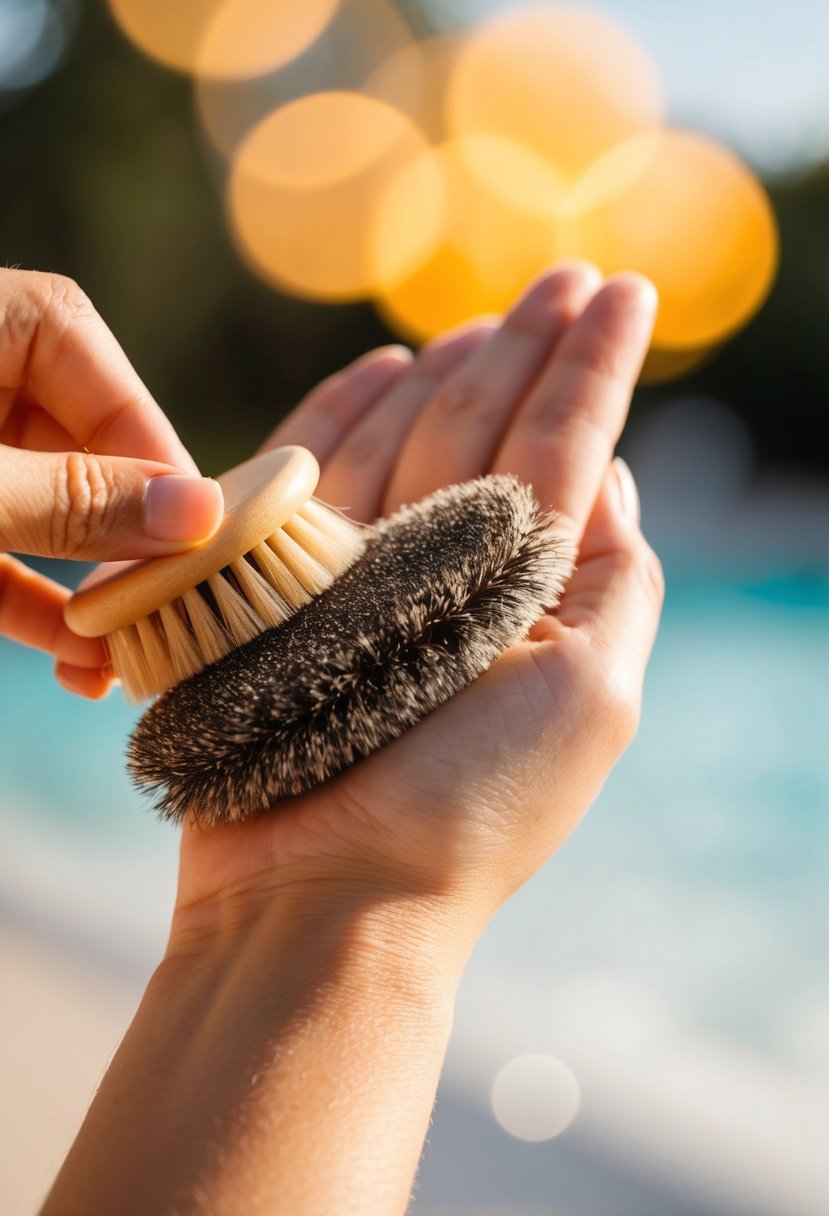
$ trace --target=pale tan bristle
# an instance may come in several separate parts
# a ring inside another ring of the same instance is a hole
[[[303,585],[278,556],[271,545],[263,542],[252,550],[251,554],[264,577],[281,597],[288,603],[294,605],[294,610],[309,601],[311,596]]]
[[[142,697],[149,697],[154,691],[157,671],[170,671],[171,663],[170,653],[159,614],[155,613],[150,616],[137,621],[135,627],[140,645]]]
[[[311,498],[297,515],[310,524],[330,542],[328,548],[330,554],[331,568],[345,568],[353,562],[363,549],[365,542],[365,527],[357,525],[339,512],[323,503]]]
[[[143,650],[136,626],[131,625],[107,635],[106,642],[108,651],[113,669],[120,679],[127,695],[132,700],[140,700],[149,694],[144,691],[146,686],[143,658]]]
[[[329,536],[300,515],[296,515],[284,525],[284,531],[301,546],[304,551],[326,570],[330,569],[331,565],[338,561],[338,550],[335,542]]]
[[[216,661],[230,651],[234,645],[233,640],[215,614],[211,606],[197,588],[185,592],[182,597],[193,633],[206,664]]]
[[[267,628],[283,623],[296,609],[283,598],[267,581],[252,562],[243,558],[231,567],[240,591],[257,616],[263,621]]]
[[[236,645],[240,645],[256,636],[263,631],[265,625],[229,579],[223,573],[211,576],[208,580],[217,608],[226,628]]]
[[[359,556],[365,542],[362,528],[319,501],[309,500],[302,509],[266,540],[203,583],[158,609],[155,613],[109,635],[107,641],[112,664],[130,700],[144,700],[185,679],[271,627],[280,625],[313,597],[322,591]]]
[[[269,537],[267,543],[299,582],[312,596],[320,593],[331,581],[327,571],[312,555],[306,552],[298,542],[291,537],[285,527],[278,532]]]
[[[173,682],[178,682],[193,674],[205,665],[197,646],[194,636],[191,631],[180,600],[178,599],[160,607],[159,614],[164,631],[170,658],[170,666],[173,676]]]

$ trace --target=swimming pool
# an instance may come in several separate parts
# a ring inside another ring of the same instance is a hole
[[[658,1171],[678,1168],[671,1138],[679,1134],[657,1116],[668,1089],[685,1113],[692,1159],[695,1125],[702,1134],[713,1103],[739,1102],[756,1085],[793,1085],[787,1124],[822,1094],[829,1111],[829,762],[826,674],[829,670],[829,572],[803,565],[762,576],[683,564],[669,570],[669,596],[649,676],[641,732],[572,840],[494,921],[477,948],[461,992],[447,1075],[484,1111],[492,1072],[509,1056],[537,1050],[568,1058],[582,1086],[582,1121]],[[73,936],[121,966],[149,968],[162,949],[175,874],[175,832],[151,817],[123,773],[124,742],[136,715],[116,694],[102,706],[84,703],[56,687],[45,658],[0,641],[2,900],[18,914]],[[720,1096],[708,1084],[697,1108],[677,1069],[693,1057],[692,1075],[724,1079],[732,1065],[737,1071]],[[628,1088],[640,1086],[639,1114],[614,1110],[614,1086]],[[757,1150],[749,1110],[733,1110],[731,1124],[748,1118],[747,1151]]]

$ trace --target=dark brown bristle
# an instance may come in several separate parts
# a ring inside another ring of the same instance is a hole
[[[394,739],[484,672],[505,649],[521,639],[546,608],[554,606],[571,565],[570,548],[554,534],[554,517],[540,512],[529,490],[511,476],[494,476],[446,489],[378,524],[356,564],[282,625],[272,628],[165,693],[140,721],[129,746],[129,770],[139,787],[153,792],[161,815],[178,821],[190,816],[211,824],[243,819],[264,812],[284,798],[305,792]]]

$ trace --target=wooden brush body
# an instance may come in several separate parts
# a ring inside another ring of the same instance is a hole
[[[144,700],[191,676],[269,628],[281,624],[340,575],[362,551],[365,530],[312,497],[320,472],[313,455],[300,447],[284,447],[249,461],[219,477],[225,496],[225,515],[216,536],[193,549],[136,564],[74,595],[64,615],[71,629],[83,636],[104,636],[115,672],[130,700]]]

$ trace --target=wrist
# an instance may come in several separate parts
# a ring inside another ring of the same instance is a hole
[[[402,1212],[419,1155],[450,1030],[456,985],[466,956],[466,938],[419,898],[331,881],[323,891],[314,884],[283,884],[268,893],[245,891],[176,910],[168,948],[57,1183],[48,1212],[116,1211],[126,1213],[192,1211],[187,1195],[210,1194],[209,1211],[234,1216],[250,1213],[249,1192],[256,1188],[268,1197],[267,1211],[298,1216],[325,1211],[362,1212],[367,1198],[376,1213]]]
[[[420,997],[432,1008],[442,996],[451,1003],[467,957],[482,928],[466,903],[345,877],[277,882],[266,888],[236,889],[194,904],[176,906],[161,974],[174,976],[202,965],[214,969],[238,964],[241,958],[259,959],[268,970],[278,966],[281,976],[334,967],[360,984],[382,983],[388,996],[396,992],[408,1003],[417,1003]]]

